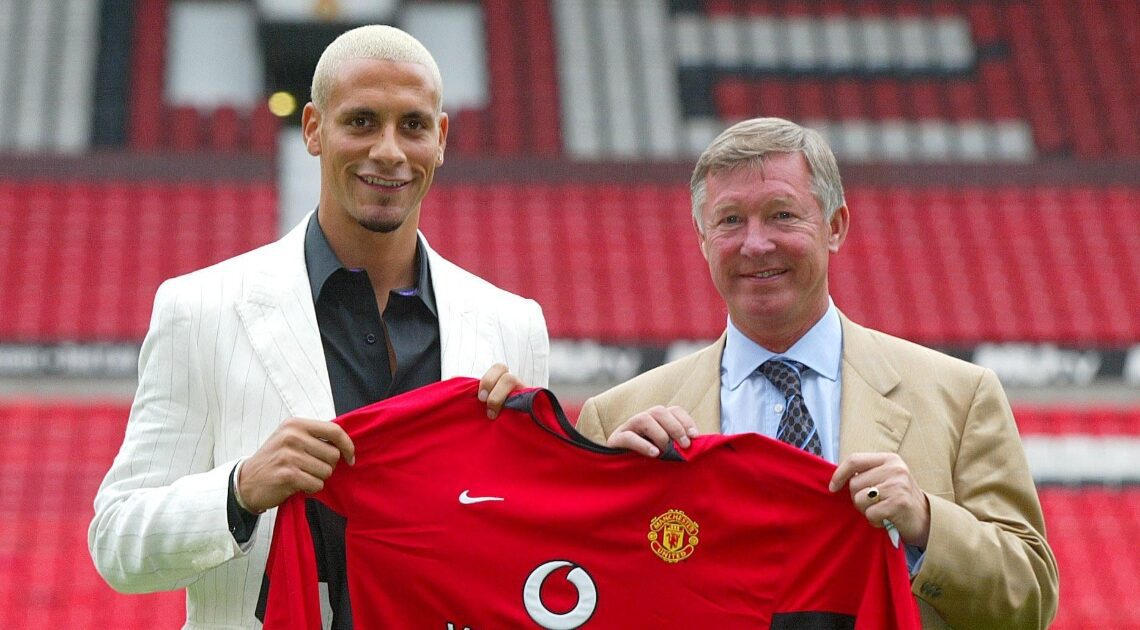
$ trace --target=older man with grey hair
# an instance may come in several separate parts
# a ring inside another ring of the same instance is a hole
[[[187,628],[257,628],[255,613],[277,506],[294,493],[318,491],[337,465],[353,464],[356,449],[344,430],[327,420],[348,411],[453,376],[482,376],[479,395],[493,417],[518,383],[547,384],[549,343],[543,314],[536,302],[505,292],[438,256],[418,230],[421,204],[444,157],[448,129],[439,70],[429,52],[409,34],[388,26],[366,26],[343,33],[321,55],[302,119],[302,134],[309,154],[319,157],[321,180],[318,209],[281,240],[213,266],[164,282],[156,296],[152,321],[141,351],[139,383],[122,447],[97,493],[88,545],[98,572],[117,590],[134,593],[187,588]],[[343,518],[317,505],[310,514],[325,593],[325,627],[348,628],[353,625],[345,572]]]
[[[699,433],[761,433],[838,464],[828,490],[849,492],[854,507],[874,526],[887,528],[906,545],[913,584],[925,628],[1015,629],[1046,628],[1057,610],[1057,565],[1046,540],[1041,509],[1006,395],[993,372],[856,324],[840,313],[828,294],[828,261],[840,251],[851,221],[834,155],[818,133],[782,119],[762,118],[740,122],[719,135],[698,159],[691,181],[693,222],[701,250],[728,312],[726,331],[712,346],[648,372],[585,402],[577,429],[598,442],[656,457],[674,441],[686,448]]]

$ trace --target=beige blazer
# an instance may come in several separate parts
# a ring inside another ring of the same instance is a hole
[[[843,337],[841,388],[840,458],[855,452],[898,452],[930,500],[931,530],[925,557],[913,581],[913,591],[919,601],[925,628],[995,629],[1045,628],[1055,615],[1058,593],[1057,564],[1046,541],[1042,512],[1008,402],[994,372],[856,324],[841,314]],[[725,343],[724,334],[716,343],[691,355],[655,369],[586,401],[577,428],[588,437],[601,443],[627,418],[654,405],[676,405],[688,410],[702,433],[720,433],[720,363]]]
[[[238,459],[252,453],[286,416],[329,419],[336,415],[304,259],[305,220],[281,240],[205,269],[164,282],[157,292],[151,323],[140,353],[138,386],[123,443],[95,498],[95,513],[89,529],[89,549],[97,569],[112,587],[123,592],[148,592],[187,588],[187,628],[258,628],[254,614],[276,511],[263,515],[249,544],[238,547],[229,531],[226,511],[229,474]],[[440,323],[442,377],[479,376],[499,361],[530,385],[547,385],[549,344],[543,313],[536,302],[507,293],[453,265],[426,246]]]

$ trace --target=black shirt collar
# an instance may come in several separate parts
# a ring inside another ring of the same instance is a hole
[[[346,269],[332,249],[314,211],[306,230],[304,251],[310,286],[315,304],[326,282],[337,270]],[[409,290],[412,294],[417,295],[432,314],[438,317],[429,267],[424,245],[417,237],[415,262],[418,270],[415,286]],[[402,290],[397,290],[404,295],[410,294]]]

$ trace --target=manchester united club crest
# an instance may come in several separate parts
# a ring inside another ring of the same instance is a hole
[[[672,509],[651,520],[648,536],[651,550],[659,557],[667,563],[676,563],[690,557],[699,541],[698,537],[699,525],[680,510]]]

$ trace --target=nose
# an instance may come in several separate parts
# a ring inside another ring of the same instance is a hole
[[[740,245],[740,252],[743,256],[752,257],[758,257],[770,252],[774,249],[774,244],[771,238],[770,230],[766,227],[762,221],[754,219],[749,219],[744,228]]]
[[[405,154],[400,144],[397,130],[391,127],[382,129],[375,141],[370,148],[369,153],[370,158],[387,166],[397,165],[403,163],[406,158]]]

